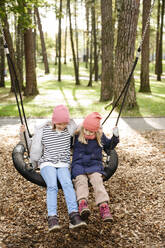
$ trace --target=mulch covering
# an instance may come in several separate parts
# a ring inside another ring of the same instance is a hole
[[[110,196],[110,207],[114,220],[112,224],[103,224],[100,218],[98,209],[94,204],[94,200],[92,188],[90,188],[90,192],[89,204],[91,211],[91,216],[88,222],[87,230],[83,230],[78,233],[69,231],[68,226],[69,218],[68,220],[67,210],[63,194],[60,189],[58,199],[58,203],[60,223],[63,227],[60,233],[49,233],[47,226],[46,193],[45,189],[26,181],[16,170],[13,165],[11,156],[13,148],[18,141],[18,135],[7,133],[1,133],[0,142],[0,247],[25,248],[95,248],[125,247],[134,248],[142,247],[149,248],[161,248],[165,247],[165,131],[148,131],[148,132],[120,134],[120,143],[116,149],[119,156],[119,166],[117,172],[109,181],[105,182],[105,186]]]

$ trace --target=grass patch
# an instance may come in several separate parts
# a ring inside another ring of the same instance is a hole
[[[60,82],[57,81],[57,66],[53,65],[50,66],[51,73],[48,75],[44,75],[42,65],[37,68],[38,82],[38,87],[40,94],[34,97],[23,97],[25,111],[27,117],[50,117],[52,113],[53,108],[58,104],[64,104],[68,106],[71,114],[74,118],[79,117],[83,117],[87,114],[93,111],[99,111],[102,115],[107,116],[110,110],[105,110],[105,106],[109,103],[107,102],[103,103],[99,102],[100,96],[100,88],[101,82],[93,82],[93,87],[87,87],[88,81],[88,76],[87,69],[81,65],[80,70],[81,85],[77,86],[75,85],[74,76],[74,72],[73,67],[70,63],[69,65],[62,65],[62,81]],[[164,106],[165,98],[165,78],[160,82],[156,82],[156,76],[153,74],[150,75],[151,94],[139,93],[139,71],[135,72],[136,79],[136,83],[137,101],[140,109],[136,109],[129,111],[123,111],[121,116],[140,116],[145,117],[150,116],[154,117],[161,116],[165,116],[165,110]],[[10,82],[6,82],[6,88],[0,88],[0,96],[1,100],[0,105],[0,116],[18,116],[18,112],[17,108],[14,94],[10,92]],[[118,113],[115,110],[111,116],[117,116]]]

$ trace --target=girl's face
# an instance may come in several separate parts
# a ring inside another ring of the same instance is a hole
[[[84,128],[84,134],[90,136],[95,134],[95,132],[90,131]]]
[[[96,133],[88,130],[84,128],[84,135],[85,139],[90,139],[91,140],[96,138]]]
[[[59,123],[57,124],[56,125],[56,130],[61,131],[62,131],[67,127],[68,123]]]

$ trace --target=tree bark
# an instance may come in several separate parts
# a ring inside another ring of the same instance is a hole
[[[60,13],[59,20],[58,35],[58,81],[61,81],[61,21],[62,7],[62,0],[60,0],[60,10],[59,8]]]
[[[3,39],[1,35],[0,36],[0,87],[5,87],[5,55],[4,48]]]
[[[12,66],[8,59],[8,65],[10,74],[11,84],[11,92],[14,92],[14,87],[16,79],[17,78],[18,83],[19,81],[19,85],[21,90],[20,77],[21,79],[19,72],[16,61],[14,47],[13,48],[13,43],[11,35],[9,29],[9,24],[7,18],[6,14],[3,21],[4,21],[4,27],[3,29],[5,38],[9,51],[10,55],[9,53],[12,62]],[[14,65],[14,69],[13,71],[13,67]],[[17,91],[17,88],[16,89]]]
[[[91,9],[92,13],[92,23],[93,35],[93,39],[94,53],[94,57],[93,55],[94,59],[94,79],[97,83],[98,79],[98,61],[97,46],[97,38],[96,23],[96,13],[95,8],[96,8],[95,4],[95,0],[93,0],[93,4]],[[104,4],[106,5],[105,2]]]
[[[86,52],[85,56],[86,68],[88,68],[88,64],[89,54],[89,7],[87,1],[88,0],[85,1],[86,13]]]
[[[25,60],[26,78],[26,85],[24,93],[27,96],[33,96],[38,94],[39,93],[37,87],[36,73],[35,68],[34,51],[34,43],[32,29],[30,28],[26,30],[24,34],[24,38],[25,54]]]
[[[65,43],[64,52],[64,64],[67,64],[67,59],[66,61],[67,53],[67,33],[68,35],[67,22],[68,16],[67,5],[66,8],[66,18],[65,16],[66,20],[65,33],[65,38],[64,45]]]
[[[155,69],[155,73],[156,75],[158,71],[159,55],[158,57],[159,53],[159,45],[160,31],[160,4],[161,6],[160,1],[162,0],[158,0],[157,15],[157,23],[156,38],[156,54]]]
[[[121,6],[121,10],[119,14],[118,27],[117,42],[115,54],[115,59],[114,82],[114,102],[117,100],[127,80],[132,69],[134,58],[135,44],[137,25],[139,10],[139,8],[140,0],[132,1],[126,0],[122,0]],[[135,87],[133,77],[126,97],[124,108],[127,109],[131,109],[138,106],[137,105]],[[120,106],[121,104],[122,98],[119,103]]]
[[[140,83],[140,87],[139,92],[146,92],[150,93],[151,92],[149,78],[149,49],[150,31],[150,25],[148,25],[148,27],[146,31],[142,46],[141,62],[141,66]],[[147,23],[150,10],[151,6],[151,0],[143,0],[143,6],[142,23],[142,35],[145,29]]]
[[[23,36],[20,24],[20,20],[18,18],[18,24],[16,28],[16,57],[17,65],[20,75],[20,81],[21,89],[23,89],[23,83],[24,79],[23,70]]]
[[[89,78],[88,87],[92,87],[92,83],[93,69],[93,62],[92,64],[93,58],[93,30],[91,30],[91,34],[90,47],[90,54],[89,52],[90,56],[89,60],[90,58],[89,63]]]
[[[114,36],[114,30],[112,18],[112,0],[102,0],[101,3],[101,10],[102,30],[101,35],[102,35],[101,39],[102,43],[101,45],[102,53],[102,64],[101,83],[101,90],[100,101],[103,101],[112,100],[113,92],[113,66],[114,68],[113,62]]]
[[[160,81],[161,81],[162,67],[163,67],[162,63],[162,59],[163,45],[163,32],[164,18],[165,4],[165,0],[162,0],[161,11],[161,17],[160,32],[159,44],[158,55],[157,74],[157,80]]]
[[[75,50],[73,38],[72,22],[71,17],[70,1],[71,0],[67,0],[68,11],[69,17],[70,34],[71,45],[73,57],[73,61],[75,74],[75,83],[76,85],[80,85],[79,76],[79,72],[77,64]]]
[[[75,0],[75,36],[76,50],[76,55],[77,67],[78,72],[79,70],[79,37],[78,33],[77,20],[77,0]]]
[[[35,8],[35,14],[37,18],[37,22],[40,35],[41,44],[42,52],[43,59],[45,71],[45,74],[49,74],[49,67],[46,48],[45,42],[44,35],[42,28],[42,26],[39,12],[38,8]]]

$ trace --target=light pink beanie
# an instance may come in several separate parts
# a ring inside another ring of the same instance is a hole
[[[92,112],[91,114],[87,115],[85,119],[84,118],[83,127],[86,129],[92,132],[97,132],[99,130],[100,126],[100,120],[102,119],[101,115],[97,112]]]
[[[53,111],[52,119],[52,123],[54,124],[65,123],[69,123],[70,119],[69,115],[69,111],[67,107],[63,105],[59,105],[55,107]]]

